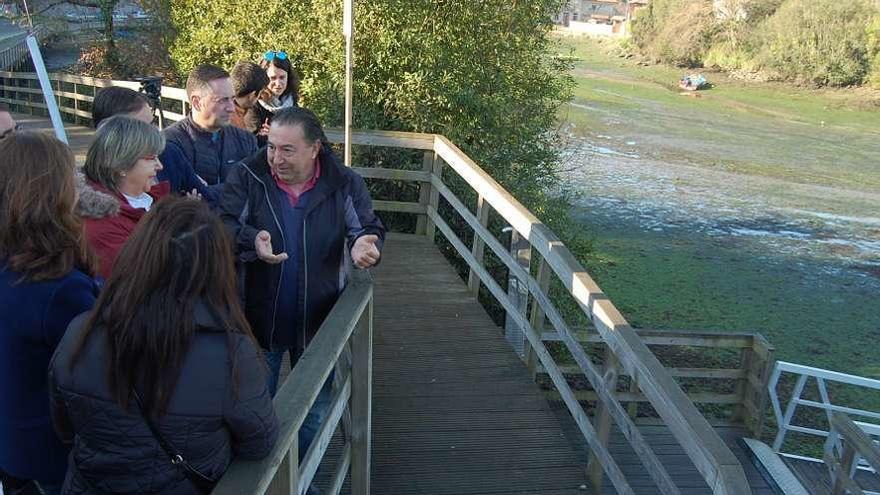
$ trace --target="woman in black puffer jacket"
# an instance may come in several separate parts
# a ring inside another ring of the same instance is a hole
[[[194,480],[194,472],[215,482],[226,470],[233,457],[256,459],[267,455],[276,441],[278,425],[271,399],[267,391],[263,359],[240,308],[236,293],[231,245],[221,223],[203,202],[170,197],[153,206],[123,249],[114,270],[93,311],[73,320],[50,365],[50,388],[54,426],[61,438],[74,443],[63,492],[67,494],[139,493],[198,494],[206,489]],[[179,453],[193,470],[171,463],[172,453]]]

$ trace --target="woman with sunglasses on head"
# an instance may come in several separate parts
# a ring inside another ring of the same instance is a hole
[[[82,194],[77,206],[77,211],[85,220],[86,239],[99,258],[99,273],[105,278],[109,277],[119,251],[132,233],[140,220],[156,200],[169,194],[170,186],[168,182],[157,182],[156,177],[162,166],[157,157],[165,147],[165,139],[157,128],[147,123],[124,116],[118,115],[103,120],[88,151],[83,169],[87,182],[88,194]]]
[[[78,315],[92,308],[98,291],[94,276],[96,264],[85,243],[81,221],[74,213],[76,194],[74,157],[67,145],[44,133],[15,132],[0,140],[0,478],[5,494],[36,493],[35,483],[44,494],[59,494],[66,473],[69,448],[56,436],[51,424],[47,374],[49,361],[70,322]]]
[[[259,65],[265,69],[269,80],[269,85],[262,93],[256,105],[248,111],[245,117],[246,127],[257,136],[259,147],[266,145],[269,125],[275,113],[281,109],[298,106],[299,100],[299,79],[292,67],[291,61],[286,52],[270,50],[264,53]]]
[[[53,423],[61,439],[74,442],[63,494],[142,494],[195,495],[209,492],[235,457],[254,460],[267,456],[278,438],[278,420],[268,391],[262,355],[240,307],[236,287],[232,243],[222,222],[204,202],[172,197],[159,201],[147,214],[119,255],[119,263],[127,268],[113,273],[92,311],[73,320],[48,368]]]

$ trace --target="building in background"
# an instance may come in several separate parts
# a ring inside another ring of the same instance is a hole
[[[574,34],[587,34],[601,36],[624,36],[630,34],[629,23],[635,16],[637,12],[648,5],[649,0],[567,0],[560,11],[554,16],[553,21],[563,29]]]

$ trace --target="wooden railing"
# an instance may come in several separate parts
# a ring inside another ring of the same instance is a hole
[[[337,461],[328,493],[335,495],[340,492],[347,475],[351,475],[351,494],[366,495],[370,490],[371,390],[372,366],[372,310],[373,288],[368,271],[355,270],[350,281],[310,344],[278,391],[274,402],[280,425],[278,442],[267,457],[259,461],[234,461],[212,493],[216,495],[266,494],[275,495],[304,494],[312,481],[334,434],[341,422],[345,441]],[[298,434],[307,414],[326,380],[335,367],[334,396],[327,415],[303,459],[298,461]]]
[[[844,413],[832,412],[829,417],[831,429],[824,448],[824,461],[829,469],[832,486],[831,495],[843,495],[847,493],[863,495],[867,492],[857,483],[855,474],[860,460],[865,463],[874,474],[880,473],[880,449],[869,436]]]
[[[54,91],[60,112],[72,122],[91,124],[91,107],[96,91],[103,87],[118,86],[139,90],[141,86],[139,82],[113,80],[87,77],[63,73],[50,73],[49,79]],[[33,113],[37,110],[46,111],[48,108],[43,99],[43,94],[36,73],[0,71],[0,102],[10,105],[17,110]],[[184,89],[166,86],[162,86],[162,119],[172,122],[183,119],[189,109],[187,97]],[[165,123],[160,120],[160,125]]]
[[[377,131],[357,131],[352,134],[353,145],[422,151],[420,170],[355,167],[365,178],[415,184],[418,189],[418,201],[374,200],[375,210],[417,215],[416,231],[435,241],[438,231],[469,268],[468,284],[475,297],[483,285],[521,330],[528,343],[525,360],[533,369],[540,363],[560,395],[592,452],[588,468],[591,482],[597,494],[606,474],[619,494],[632,494],[633,490],[607,447],[613,419],[663,495],[681,493],[617,396],[619,374],[633,376],[639,392],[667,426],[714,494],[745,495],[752,493],[740,463],[666,369],[557,236],[452,142],[440,135]],[[276,400],[280,416],[284,418],[284,441],[262,462],[235,462],[219,486],[217,493],[259,493],[271,483],[281,491],[297,485],[300,494],[310,471],[303,468],[317,464],[312,457],[296,470],[294,436],[303,418],[357,320],[351,311],[343,312],[341,299],[287,383],[298,382],[299,387],[282,387]],[[555,341],[561,342],[595,392],[599,408],[592,422],[545,344],[545,324],[548,320]],[[602,367],[592,361],[557,306],[558,294],[550,295],[553,282],[573,301],[576,311],[593,325],[593,339],[600,339],[608,349]],[[528,242],[529,259],[538,263],[525,268],[490,231],[488,221],[492,211],[511,227],[515,235]],[[493,277],[484,259],[490,251],[526,289],[530,311],[526,312]],[[368,433],[351,449],[353,488],[360,494],[368,490]],[[449,170],[453,180],[477,197],[474,211],[459,198],[443,175]],[[451,212],[474,233],[470,246],[459,237],[444,217]],[[117,83],[55,75],[54,79],[63,83],[100,87]],[[352,384],[352,405],[364,416],[369,410],[362,397],[356,401]],[[342,143],[343,131],[327,130],[330,142]],[[179,101],[182,89],[163,88],[163,94]],[[76,90],[61,96],[88,103],[90,97],[78,98]],[[0,73],[0,78],[21,80],[22,74]],[[81,108],[67,107],[67,113],[80,114]],[[345,306],[356,305],[347,291]],[[350,379],[365,380],[353,371]],[[183,116],[175,113],[172,120]]]
[[[668,371],[687,392],[689,399],[696,404],[727,406],[712,415],[718,419],[727,419],[733,424],[746,424],[754,438],[760,438],[769,406],[767,387],[774,364],[774,348],[758,333],[726,333],[679,330],[657,330],[637,329],[636,333],[662,360],[666,356],[675,356],[667,360],[679,362],[685,361],[699,365],[690,367],[667,367]],[[638,388],[638,380],[628,376],[625,370],[621,370],[619,377],[626,378],[626,391],[615,391],[615,398],[626,405],[629,416],[634,419],[647,414],[637,406],[650,401]],[[598,348],[601,354],[605,345],[600,336],[579,331],[575,334],[580,343]],[[598,398],[595,390],[575,391],[579,400],[594,401]],[[579,366],[561,365],[560,370],[567,375],[580,373]],[[543,342],[561,341],[557,332],[549,332],[542,335]],[[542,366],[536,370],[539,375],[546,374]]]

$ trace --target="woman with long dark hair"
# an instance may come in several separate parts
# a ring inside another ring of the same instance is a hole
[[[300,80],[292,65],[290,58],[286,52],[271,50],[265,52],[259,64],[265,70],[269,80],[269,84],[261,94],[256,104],[245,114],[244,121],[247,129],[254,133],[257,137],[259,146],[264,146],[267,140],[268,128],[275,114],[282,109],[299,106]]]
[[[254,459],[267,455],[277,438],[277,421],[266,383],[263,358],[239,306],[230,241],[219,218],[203,202],[181,198],[166,198],[153,206],[119,254],[117,264],[127,269],[114,271],[92,312],[73,321],[50,366],[50,390],[56,430],[63,439],[75,442],[63,493],[144,493],[187,494],[204,493],[224,473],[233,456]],[[177,455],[185,462],[170,462]]]
[[[94,279],[95,263],[86,246],[82,226],[74,211],[76,196],[74,156],[65,144],[52,137],[40,133],[14,132],[0,141],[0,471],[6,493],[13,493],[27,483],[36,482],[44,493],[58,493],[65,476],[69,448],[60,441],[52,429],[48,396],[47,370],[50,359],[70,322],[75,316],[92,308],[98,289]]]

